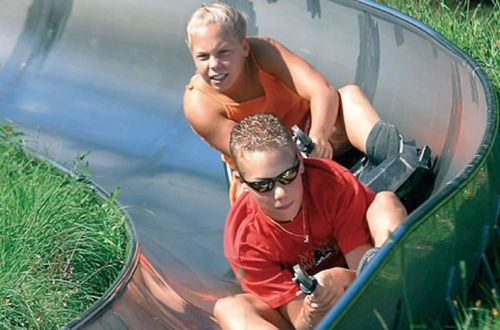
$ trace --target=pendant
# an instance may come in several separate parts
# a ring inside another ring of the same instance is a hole
[[[308,243],[309,241],[309,236],[307,233],[304,237],[304,243]]]

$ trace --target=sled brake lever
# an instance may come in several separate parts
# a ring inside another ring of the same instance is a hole
[[[318,284],[317,279],[312,276],[308,275],[306,271],[299,265],[301,264],[296,264],[293,268],[294,272],[294,276],[291,280],[298,284],[302,292],[306,293],[304,294],[309,294],[313,293]]]
[[[296,141],[297,147],[300,151],[306,154],[310,154],[314,148],[314,143],[310,137],[296,125],[292,126],[293,135]]]

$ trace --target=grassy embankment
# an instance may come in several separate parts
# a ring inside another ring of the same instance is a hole
[[[468,54],[479,64],[489,77],[498,95],[500,94],[500,0],[487,1],[417,0],[379,0],[379,2],[402,12],[421,21],[443,35]],[[471,290],[455,300],[458,318],[449,325],[442,325],[446,328],[453,327],[460,329],[500,329],[500,300],[497,292],[492,288],[492,284],[483,276],[479,275]],[[497,234],[490,248],[490,259],[496,280],[497,286],[500,282],[500,238]]]
[[[114,202],[115,193],[105,201],[99,198],[94,190],[88,187],[88,179],[84,174],[78,179],[60,171],[53,166],[26,153],[19,147],[23,138],[8,125],[0,121],[0,329],[53,329],[64,325],[90,307],[114,281],[124,265],[129,247],[124,215],[117,208]],[[77,161],[74,165],[81,170],[86,168]]]

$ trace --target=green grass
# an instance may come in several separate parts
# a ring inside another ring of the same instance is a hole
[[[456,312],[455,319],[448,324],[443,325],[443,329],[452,328],[467,330],[478,329],[500,329],[500,301],[497,290],[492,286],[483,266],[479,271],[471,288],[464,291],[461,297],[457,297],[453,300],[454,308]],[[498,260],[498,236],[490,248],[490,254],[489,259],[494,272],[495,279],[498,287],[500,276],[500,264]],[[466,275],[464,265],[462,268],[462,278],[465,286]]]
[[[426,24],[441,34],[471,56],[482,68],[487,74],[497,91],[500,91],[500,0],[476,2],[472,4],[468,1],[420,0],[378,0],[378,2],[400,11]]]
[[[443,35],[475,60],[487,74],[498,95],[500,94],[500,0],[484,1],[478,1],[410,0],[379,0],[379,2],[402,12],[421,21]],[[486,279],[484,272],[480,272],[470,290],[454,300],[457,316],[451,324],[442,325],[443,328],[472,329],[500,329],[500,303],[499,294],[492,287],[492,283]],[[500,283],[500,238],[497,234],[493,239],[489,252],[495,279],[497,287]]]
[[[123,267],[129,247],[124,215],[116,207],[114,201],[115,194],[107,200],[100,199],[94,190],[88,187],[88,177],[83,175],[79,180],[57,169],[49,163],[29,155],[18,146],[22,143],[22,136],[14,131],[8,124],[0,123],[0,329],[37,329],[58,328],[76,317],[102,296],[115,279]]]

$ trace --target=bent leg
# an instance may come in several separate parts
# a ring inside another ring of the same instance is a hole
[[[407,217],[407,211],[394,192],[384,191],[376,194],[375,199],[369,207],[367,211],[367,221],[373,241],[375,247],[379,247],[386,241],[389,236],[389,233],[393,232]]]
[[[259,298],[251,294],[245,293],[226,297],[218,300],[214,308],[214,315],[222,329],[292,329],[291,325],[277,310],[273,309]]]
[[[341,104],[339,114],[339,119],[335,126],[330,139],[333,148],[337,151],[336,156],[347,151],[343,143],[348,142],[358,150],[366,154],[373,165],[377,165],[386,159],[395,157],[399,154],[400,142],[400,132],[396,126],[381,119],[361,89],[361,88],[355,85],[348,85],[339,89]]]
[[[352,146],[366,154],[366,143],[369,134],[374,126],[381,119],[359,86],[353,85],[347,85],[339,89],[340,99],[340,106],[339,117],[335,126],[330,140],[335,151],[335,146],[342,148],[342,140],[348,139]]]

